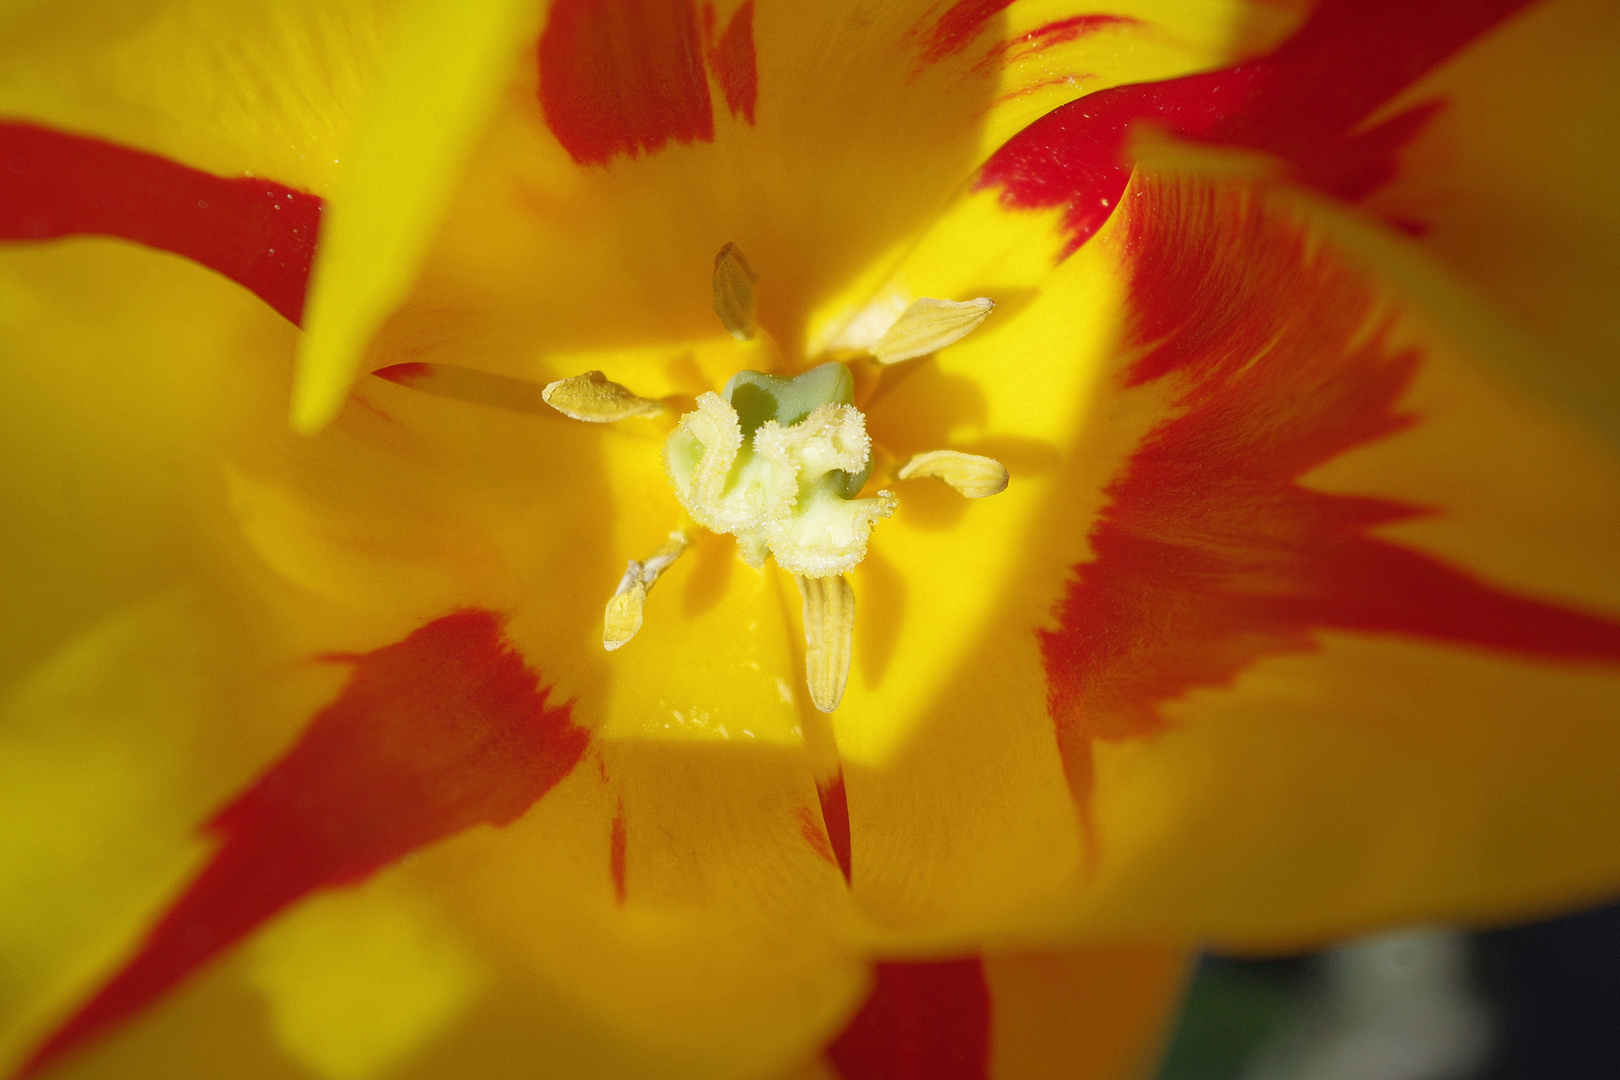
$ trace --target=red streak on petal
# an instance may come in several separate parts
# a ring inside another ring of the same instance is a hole
[[[740,113],[750,125],[754,124],[757,98],[757,64],[753,32],[754,0],[746,0],[733,14],[717,46],[710,56],[710,62],[721,85],[730,112],[734,117]]]
[[[852,882],[852,855],[847,797],[842,772],[836,778],[824,786],[818,785],[818,793],[826,835],[846,882]]]
[[[1391,348],[1372,284],[1313,246],[1304,228],[1269,215],[1241,193],[1148,184],[1132,195],[1123,249],[1132,253],[1129,348],[1146,350],[1128,373],[1130,386],[1163,380],[1173,396],[1169,411],[1106,491],[1110,501],[1090,534],[1093,561],[1076,566],[1057,611],[1059,629],[1040,633],[1054,717],[1071,785],[1085,808],[1092,740],[1147,736],[1164,725],[1159,706],[1198,686],[1223,686],[1264,656],[1315,651],[1319,629],[1389,634],[1562,661],[1620,662],[1620,623],[1502,591],[1440,559],[1371,535],[1376,527],[1422,515],[1424,510],[1384,499],[1323,493],[1299,485],[1300,476],[1353,448],[1389,436],[1414,422],[1397,408],[1420,363],[1417,350]]]
[[[879,963],[874,966],[875,984],[865,1003],[843,1032],[827,1047],[826,1057],[844,1080],[988,1080],[992,1002],[979,957],[920,963]]]
[[[938,20],[921,50],[922,60],[927,63],[934,63],[961,52],[982,32],[987,22],[1012,4],[1016,0],[958,0]]]
[[[0,123],[0,240],[44,240],[84,234],[117,237],[184,256],[246,287],[294,324],[300,322],[323,206],[319,197],[269,181],[245,177],[229,179],[187,167],[163,157],[93,139],[18,123]]]
[[[975,67],[975,71],[985,71],[992,67],[1020,61],[1060,44],[1076,40],[1095,31],[1116,26],[1139,26],[1140,21],[1130,17],[1104,14],[1092,14],[1073,17],[1044,25],[1016,38],[1000,43]]]
[[[1148,120],[1186,138],[1267,152],[1294,164],[1300,179],[1341,197],[1356,198],[1395,172],[1394,154],[1415,134],[1428,113],[1403,114],[1378,134],[1353,132],[1375,109],[1472,40],[1528,4],[1531,0],[1322,0],[1300,31],[1267,57],[1219,72],[1099,91],[1054,110],[1011,139],[984,165],[975,188],[1000,187],[1002,205],[1023,210],[1065,207],[1066,257],[1096,232],[1118,204],[1131,170],[1122,157],[1131,125]]]
[[[838,859],[831,845],[821,820],[809,806],[800,806],[796,812],[802,836],[815,851],[832,866],[839,867]]]
[[[622,906],[626,901],[627,896],[626,875],[626,854],[627,838],[623,804],[621,800],[611,826],[609,854],[610,873],[613,884],[616,903]]]
[[[692,0],[555,0],[537,48],[540,76],[540,97],[547,125],[577,164],[606,165],[614,156],[657,152],[672,140],[682,144],[713,141],[713,114],[696,14]]]
[[[205,827],[222,841],[218,851],[147,935],[134,957],[35,1052],[18,1075],[32,1076],[77,1047],[142,1011],[212,958],[288,906],[320,888],[353,884],[421,847],[480,824],[505,825],[518,817],[573,768],[587,747],[588,734],[571,723],[568,707],[550,708],[533,672],[503,638],[500,618],[489,611],[464,609],[360,658],[338,698],[317,714],[292,748]]]

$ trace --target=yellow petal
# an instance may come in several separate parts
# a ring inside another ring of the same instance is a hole
[[[1406,151],[1394,182],[1368,200],[1369,209],[1423,228],[1417,243],[1461,278],[1503,319],[1532,334],[1542,347],[1519,375],[1575,411],[1620,432],[1613,408],[1620,399],[1612,357],[1620,347],[1620,328],[1610,298],[1620,280],[1620,129],[1611,88],[1620,29],[1602,0],[1561,0],[1532,6],[1412,88],[1393,108],[1440,97],[1446,105]]]
[[[1436,629],[1426,642],[1371,633],[1352,642],[1325,628],[1302,639],[1324,641],[1321,655],[1242,663],[1233,690],[1201,660],[1155,651],[1161,628],[1113,627],[1123,649],[1142,635],[1144,683],[1085,700],[1099,771],[1070,746],[1069,775],[1091,816],[1065,826],[1047,796],[1060,770],[1039,744],[1048,702],[1026,644],[1068,572],[1094,559],[1087,537],[1141,439],[1175,411],[1179,384],[1165,377],[1126,380],[1137,353],[1118,349],[1112,310],[1152,319],[1132,346],[1219,350],[1230,328],[1251,317],[1274,333],[1306,305],[1306,263],[1293,267],[1290,305],[1244,290],[1239,277],[1278,254],[1257,232],[1225,241],[1186,218],[1174,249],[1198,257],[1153,263],[1160,276],[1208,265],[1221,286],[1186,286],[1183,308],[1147,316],[1106,285],[1110,271],[1128,277],[1137,240],[1106,231],[1046,277],[1049,236],[1033,235],[1040,259],[988,242],[1001,211],[969,194],[896,274],[919,294],[949,295],[988,279],[1031,290],[1002,304],[1014,310],[880,394],[871,409],[873,435],[900,453],[948,442],[1006,460],[1013,480],[1006,493],[979,505],[910,503],[874,540],[874,557],[853,578],[863,615],[854,674],[837,718],[849,784],[857,898],[871,917],[900,934],[1041,922],[1043,905],[1061,923],[1135,933],[1223,935],[1234,943],[1294,944],[1392,919],[1511,917],[1601,894],[1616,883],[1615,807],[1596,767],[1613,751],[1598,718],[1614,708],[1614,670],[1556,662],[1562,630],[1532,631],[1567,618],[1597,637],[1576,658],[1588,665],[1606,655],[1603,632],[1581,615],[1616,611],[1614,466],[1518,389],[1497,386],[1470,338],[1403,323],[1400,341],[1417,340],[1427,356],[1409,397],[1420,419],[1406,434],[1380,433],[1341,462],[1383,461],[1330,489],[1438,509],[1438,514],[1375,529],[1480,579],[1478,589],[1542,624],[1489,641]],[[1206,588],[1194,577],[1158,601],[1166,626],[1216,642],[1262,630],[1197,623]],[[1333,250],[1327,232],[1311,269],[1341,291],[1318,312],[1355,312],[1367,262]],[[1226,421],[1231,438],[1327,429],[1303,390],[1276,420],[1239,408]],[[1187,695],[1165,704],[1166,734],[1132,720],[1153,679],[1190,677]],[[1366,716],[1384,714],[1424,751],[1373,749]],[[1256,519],[1239,516],[1215,533],[1232,545]],[[1256,589],[1277,571],[1263,546],[1255,552]],[[1431,875],[1418,869],[1444,845],[1455,855]],[[1175,212],[1149,200],[1134,205],[1140,221]],[[1489,738],[1463,738],[1465,715],[1488,728]],[[1179,875],[1210,883],[1192,900]],[[998,437],[1025,453],[1029,480]],[[1143,527],[1179,538],[1189,523]],[[892,821],[929,822],[902,834]],[[1559,787],[1557,809],[1536,809]],[[1047,432],[1045,445],[1011,440]]]
[[[218,406],[231,371],[290,350],[292,331],[280,317],[230,282],[183,260],[109,240],[85,239],[40,246],[7,245],[0,249],[0,321],[10,352],[0,376],[8,411],[0,473],[10,514],[0,550],[7,578],[0,681],[10,680],[110,614],[139,599],[196,579],[198,566],[177,555],[218,534],[204,494],[216,483],[210,463]]]
[[[862,988],[863,966],[847,943],[846,885],[830,853],[821,846],[815,788],[800,754],[758,744],[635,740],[605,744],[601,768],[584,765],[505,835],[468,834],[448,846],[435,877],[470,917],[471,932],[538,980],[560,987],[598,1024],[617,1028],[634,1044],[662,1047],[684,1075],[749,1076],[770,1071],[804,1055],[819,1036],[855,1005]]]
[[[394,5],[363,0],[222,4],[162,0],[136,5],[117,3],[67,6],[53,3],[10,5],[0,16],[0,114],[138,147],[217,174],[262,176],[324,195],[331,192],[374,83],[381,44],[393,27]]]
[[[757,57],[758,103],[752,122],[725,109],[714,79],[712,143],[697,133],[592,149],[558,139],[534,99],[544,95],[545,75],[526,66],[472,160],[415,295],[376,340],[371,367],[413,359],[426,344],[440,360],[545,382],[594,367],[646,397],[665,393],[667,350],[649,363],[630,355],[654,342],[712,343],[726,334],[709,303],[713,256],[724,244],[736,243],[756,273],[757,320],[786,355],[734,354],[731,369],[801,363],[831,339],[824,324],[843,323],[864,307],[890,266],[996,144],[1010,133],[1000,97],[1031,81],[1056,80],[1046,90],[1064,100],[1096,85],[1181,74],[1228,59],[1243,5],[1211,2],[1141,6],[1124,13],[1140,19],[1053,42],[1044,51],[1019,43],[1020,60],[984,62],[998,45],[1085,12],[1071,4],[1022,4],[988,21],[963,50],[931,63],[921,61],[922,42],[941,13],[920,2],[855,13],[850,3],[759,4],[750,27]],[[460,324],[453,340],[423,343],[413,313],[451,308]],[[635,67],[637,37],[626,30],[626,53],[613,61]],[[1063,82],[1071,61],[1098,81]],[[1028,100],[1020,97],[1005,106],[1022,116]],[[836,57],[840,77],[827,78],[828,57]],[[733,18],[721,4],[717,26]],[[933,295],[968,300],[978,293]]]
[[[531,6],[515,0],[491,0],[451,5],[418,0],[406,8],[345,172],[344,184],[327,213],[311,284],[310,305],[294,388],[292,417],[296,427],[307,432],[320,428],[336,414],[356,373],[365,344],[415,280],[417,266],[441,218],[461,166],[488,115],[523,40],[533,31]]]

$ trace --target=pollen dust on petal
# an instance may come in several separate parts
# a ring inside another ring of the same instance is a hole
[[[501,617],[471,608],[430,622],[400,641],[346,660],[355,666],[338,698],[316,715],[291,749],[205,826],[221,843],[217,852],[149,931],[130,960],[38,1048],[18,1076],[32,1076],[74,1049],[136,1015],[272,916],[319,888],[354,884],[423,846],[480,824],[505,825],[518,817],[574,767],[588,746],[588,734],[571,722],[568,706],[549,708],[536,676],[503,638]]]
[[[1109,502],[1089,535],[1093,560],[1076,566],[1057,610],[1059,629],[1040,632],[1052,714],[1071,787],[1083,811],[1091,782],[1091,741],[1151,735],[1163,725],[1160,706],[1196,686],[1223,686],[1264,656],[1313,651],[1320,628],[1390,634],[1568,661],[1620,662],[1620,623],[1506,592],[1436,558],[1372,535],[1375,528],[1429,511],[1383,499],[1324,493],[1300,485],[1300,476],[1357,446],[1392,435],[1415,421],[1397,407],[1421,360],[1415,348],[1393,349],[1370,282],[1319,246],[1299,223],[1279,216],[1243,190],[1146,182],[1131,190],[1123,248],[1131,253],[1129,346],[1144,351],[1125,376],[1129,386],[1164,381],[1174,412],[1151,431],[1107,492]]]

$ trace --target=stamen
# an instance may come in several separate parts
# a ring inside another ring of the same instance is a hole
[[[664,406],[658,401],[640,397],[622,385],[606,379],[602,372],[593,370],[570,378],[550,383],[542,389],[542,399],[553,408],[574,420],[598,423],[610,422],[660,412]]]
[[[643,561],[629,560],[626,571],[614,595],[607,603],[604,618],[603,645],[609,651],[614,651],[630,641],[640,629],[643,621],[643,609],[647,593],[661,575],[689,545],[690,541],[683,532],[674,531],[667,540]]]
[[[961,339],[982,323],[995,306],[992,300],[983,297],[963,302],[924,297],[912,302],[869,351],[884,365],[933,353]]]
[[[715,258],[712,282],[715,312],[730,334],[739,341],[749,341],[757,335],[756,300],[753,286],[759,279],[736,244],[726,243]]]
[[[803,620],[806,645],[806,668],[807,684],[813,704],[820,712],[831,713],[836,709],[846,686],[851,659],[855,606],[853,592],[845,578],[839,575],[827,577],[795,577],[803,599]]]
[[[942,480],[967,498],[982,498],[997,494],[1007,488],[1009,477],[1006,468],[993,458],[947,450],[937,450],[912,456],[895,474],[900,481],[916,477],[934,477]]]

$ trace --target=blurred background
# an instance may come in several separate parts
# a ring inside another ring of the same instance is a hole
[[[1424,927],[1379,935],[1306,956],[1254,960],[1208,955],[1201,961],[1158,1080],[1620,1080],[1620,903],[1539,923],[1481,933]]]

